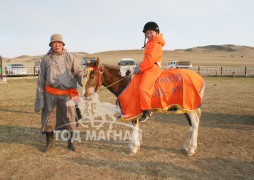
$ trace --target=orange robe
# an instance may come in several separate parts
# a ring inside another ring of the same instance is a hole
[[[140,108],[143,110],[147,110],[151,109],[151,100],[154,89],[154,84],[155,82],[159,77],[161,73],[161,69],[158,64],[160,64],[162,59],[162,48],[165,44],[165,42],[162,34],[158,34],[147,42],[145,49],[144,55],[144,59],[142,61],[140,65],[141,77],[139,88],[140,98]]]

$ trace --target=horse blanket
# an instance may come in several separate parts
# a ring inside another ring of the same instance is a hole
[[[179,109],[187,111],[195,110],[201,106],[202,100],[200,92],[204,85],[204,79],[194,71],[185,69],[169,69],[162,72],[161,76],[156,81],[154,85],[154,90],[152,98],[152,110],[166,111],[172,107],[176,107]],[[142,77],[142,74],[135,74],[132,80],[128,86],[124,89],[118,97],[118,99],[123,116],[123,120],[130,120],[139,117],[142,113],[140,108],[139,95],[139,83]]]

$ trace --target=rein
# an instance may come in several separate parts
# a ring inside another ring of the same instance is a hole
[[[104,90],[102,89],[107,89],[107,88],[112,86],[118,83],[131,76],[133,74],[128,74],[130,75],[123,77],[125,78],[122,78],[119,80],[107,86],[105,86],[105,87],[100,89],[99,91]]]
[[[97,89],[99,88],[102,83],[101,75],[103,72],[102,70],[101,72],[99,67],[88,67],[90,68],[86,68],[87,73],[86,78],[86,80],[82,82],[84,82],[83,86],[85,86],[87,82],[89,77],[90,77],[90,72],[94,70],[99,70],[98,76],[98,82]],[[124,80],[132,75],[134,73],[129,74],[129,75],[124,77],[117,81],[111,84],[100,89],[98,90],[100,91],[104,89],[108,89],[107,88],[112,86]],[[102,68],[104,68],[103,65]]]

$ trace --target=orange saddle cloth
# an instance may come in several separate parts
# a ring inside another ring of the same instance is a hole
[[[166,110],[173,106],[176,106],[180,109],[189,111],[194,110],[201,106],[202,100],[200,94],[201,89],[204,85],[204,79],[200,75],[195,72],[191,70],[183,69],[169,69],[162,72],[161,76],[156,80],[154,87],[154,91],[152,97],[152,103],[151,105],[153,110]],[[123,116],[123,120],[129,120],[137,117],[143,113],[140,108],[139,93],[139,85],[142,75],[143,74],[135,74],[132,80],[128,86],[121,93],[118,97],[119,102]]]

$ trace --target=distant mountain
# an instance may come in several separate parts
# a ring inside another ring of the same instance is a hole
[[[186,49],[166,50],[163,51],[163,65],[167,65],[168,61],[175,60],[185,60],[192,61],[193,64],[200,65],[252,65],[254,66],[254,47],[246,46],[233,45],[227,44],[229,45],[212,45],[196,47]],[[89,56],[96,57],[100,58],[101,63],[105,63],[112,64],[116,65],[118,61],[122,58],[132,58],[138,63],[143,59],[144,51],[140,49],[134,50],[121,50],[100,52],[91,54],[84,52],[71,52],[77,60],[81,61],[85,57]],[[27,66],[34,66],[35,62],[42,59],[43,55],[35,56],[24,55],[14,58],[9,58],[3,57],[3,65],[5,66],[12,63],[21,63]]]
[[[254,49],[254,47],[246,46],[230,45],[231,44],[227,45],[216,45],[200,46],[192,48],[184,49],[184,51],[195,51],[200,50],[213,51],[217,51],[222,52],[222,51],[226,52],[230,52],[246,50],[247,49],[251,51],[253,51]]]

